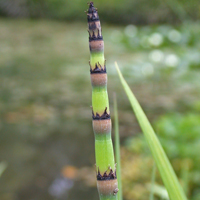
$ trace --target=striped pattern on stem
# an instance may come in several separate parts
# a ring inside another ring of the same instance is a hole
[[[117,185],[116,168],[114,158],[113,146],[111,138],[111,121],[110,116],[109,103],[107,91],[107,80],[106,65],[104,55],[104,43],[101,30],[101,26],[97,10],[94,6],[92,1],[89,4],[89,8],[87,12],[88,27],[89,37],[90,61],[89,63],[90,67],[91,80],[92,88],[92,109],[93,129],[95,137],[95,154],[96,160],[97,182],[97,186],[101,200],[117,199],[118,186]]]

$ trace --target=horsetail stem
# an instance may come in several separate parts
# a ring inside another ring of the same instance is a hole
[[[101,26],[97,10],[94,6],[92,1],[89,4],[89,8],[87,12],[88,26],[89,37],[90,59],[90,69],[92,89],[92,107],[93,129],[95,137],[95,154],[96,160],[97,182],[97,186],[101,200],[117,199],[117,191],[118,193],[116,172],[114,157],[113,146],[111,138],[111,123],[109,107],[109,103],[107,91],[107,77],[105,61],[104,54],[104,43],[101,31]]]

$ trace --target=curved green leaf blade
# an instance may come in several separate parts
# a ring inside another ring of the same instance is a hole
[[[152,154],[156,163],[158,169],[160,173],[165,186],[168,192],[169,196],[171,200],[187,200],[182,188],[172,167],[161,145],[151,125],[134,95],[122,75],[117,64],[116,62],[115,64],[121,83],[127,95],[137,119],[144,134],[151,151]]]

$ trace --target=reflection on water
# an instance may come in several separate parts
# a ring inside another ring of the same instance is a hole
[[[74,183],[74,181],[63,177],[59,177],[55,179],[51,185],[48,190],[50,194],[54,197],[60,198],[61,197],[65,194],[65,197],[67,197],[68,191],[69,190],[73,187]]]

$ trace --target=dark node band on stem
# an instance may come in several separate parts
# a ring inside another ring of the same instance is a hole
[[[109,169],[102,174],[104,175],[101,175],[100,171],[98,168],[97,176],[97,180],[101,181],[106,180],[112,180],[117,178],[116,173],[116,168],[114,172],[111,168],[107,168]],[[108,174],[107,172],[108,170]]]
[[[88,19],[87,17],[88,21],[89,22],[94,21],[98,21],[99,19],[98,12],[97,14],[97,9],[94,7],[93,2],[90,2],[89,5],[88,14],[87,12]]]
[[[92,109],[92,116],[93,120],[101,120],[110,119],[110,115],[111,114],[107,113],[107,107],[106,107],[103,114],[101,115],[99,115],[96,111],[96,115],[95,117],[94,113]]]
[[[90,22],[99,21],[99,17],[97,13],[96,11],[96,13],[88,14],[87,13],[87,18],[88,22]]]
[[[92,23],[88,23],[88,26],[89,30],[94,30],[98,27],[97,26],[95,22],[90,22]]]
[[[101,66],[99,62],[95,64],[95,68],[93,70],[90,64],[90,63],[89,61],[90,68],[90,72],[91,74],[100,73],[106,73],[106,66],[104,66],[104,68]]]
[[[97,8],[95,8],[93,2],[91,1],[92,2],[88,2],[89,7],[88,12],[89,13],[96,12],[97,10]]]
[[[105,63],[104,62],[104,66],[103,68],[99,62],[95,64],[95,68],[93,70],[91,65],[89,60],[90,70],[91,78],[91,82],[92,86],[101,86],[99,87],[104,86],[108,85],[107,84],[107,76]]]
[[[93,30],[91,34],[89,30],[88,33],[89,31],[89,41],[99,40],[103,40],[103,37],[100,33],[99,27],[97,30],[97,34],[95,34],[95,30],[94,32]]]
[[[88,22],[88,27],[89,31],[92,31],[97,29],[97,28],[101,30],[101,26],[100,21],[97,21],[93,22]]]

